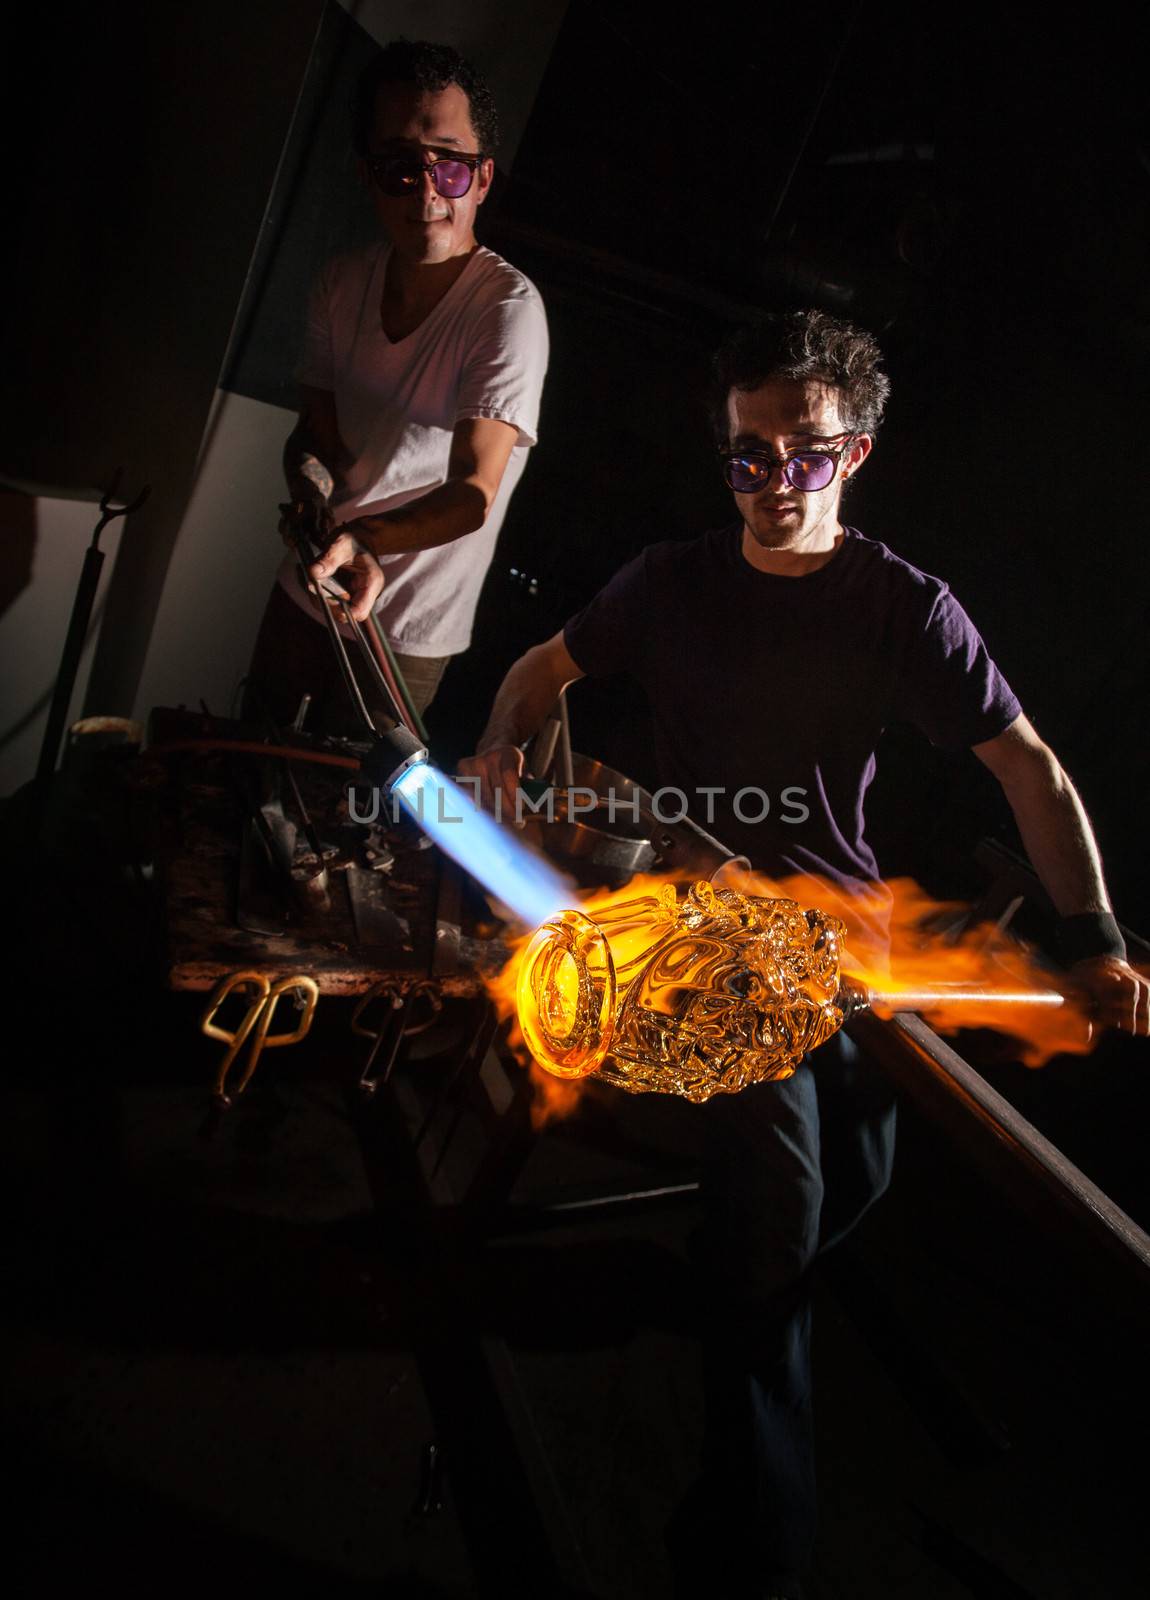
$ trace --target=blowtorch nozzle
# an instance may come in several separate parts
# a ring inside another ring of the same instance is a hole
[[[384,733],[376,736],[362,764],[363,781],[389,793],[411,768],[428,760],[429,751],[408,728],[400,725]]]

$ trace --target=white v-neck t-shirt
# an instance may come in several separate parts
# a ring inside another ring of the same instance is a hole
[[[536,437],[541,392],[548,359],[548,331],[542,299],[528,279],[496,254],[479,246],[449,291],[413,333],[393,343],[382,330],[380,308],[390,245],[378,243],[329,263],[313,289],[298,381],[334,393],[340,435],[354,460],[331,504],[338,520],[395,509],[445,482],[454,427],[463,418],[492,418],[515,426],[519,433],[489,515],[481,528],[438,548],[381,556],[386,583],[376,611],[390,643],[404,654],[434,657],[456,654],[468,648],[478,597],[508,504]],[[280,582],[313,618],[315,611],[301,588],[293,557],[280,566]]]

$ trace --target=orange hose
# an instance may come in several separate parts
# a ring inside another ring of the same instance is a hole
[[[169,740],[147,746],[147,752],[160,754],[183,751],[219,751],[277,757],[358,771],[362,764],[358,758],[298,747],[268,744],[255,741],[201,738]]]

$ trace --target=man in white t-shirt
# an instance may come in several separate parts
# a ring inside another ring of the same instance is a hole
[[[491,92],[466,61],[448,46],[400,40],[383,49],[360,78],[353,110],[353,140],[386,240],[329,263],[313,291],[300,370],[300,417],[285,446],[284,465],[292,500],[298,507],[327,494],[333,542],[311,573],[323,577],[342,569],[361,621],[374,609],[420,711],[431,701],[449,657],[468,648],[477,600],[507,505],[535,438],[548,345],[545,311],[532,283],[474,238],[475,214],[490,189],[497,124]],[[307,690],[319,723],[347,725],[347,706],[320,614],[291,556],[283,564],[257,640],[251,675],[258,700],[286,719]]]

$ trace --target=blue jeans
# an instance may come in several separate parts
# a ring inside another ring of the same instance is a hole
[[[818,1256],[848,1232],[889,1183],[894,1145],[895,1113],[892,1086],[849,1038],[841,1032],[809,1058],[790,1079],[715,1098],[703,1108],[708,1149],[704,1183],[705,1290],[704,1379],[706,1406],[703,1472],[705,1521],[719,1515],[724,1530],[717,1548],[731,1558],[731,1534],[744,1534],[745,1587],[731,1586],[730,1593],[798,1595],[802,1575],[809,1569],[815,1532],[816,1501],[811,1411],[810,1272]]]

